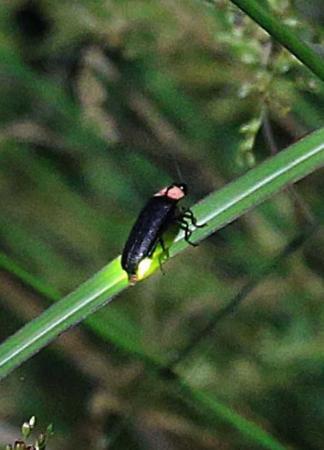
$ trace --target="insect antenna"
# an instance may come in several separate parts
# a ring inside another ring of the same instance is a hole
[[[184,179],[181,171],[180,168],[179,164],[174,154],[175,153],[171,153],[172,157],[175,167],[176,171],[179,181],[179,182],[183,183],[184,181]]]

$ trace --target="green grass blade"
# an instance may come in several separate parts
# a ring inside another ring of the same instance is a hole
[[[288,27],[283,24],[262,6],[261,3],[254,0],[233,0],[231,1],[241,9],[282,45],[285,47],[298,59],[323,81],[324,81],[324,59],[302,40]]]
[[[108,265],[70,294],[50,307],[35,319],[29,322],[16,333],[4,342],[0,348],[0,379],[9,373],[51,341],[64,331],[82,320],[107,303],[127,285],[127,279],[124,272],[121,271],[119,258],[117,258]]]
[[[288,185],[303,177],[324,164],[324,128],[322,128],[251,170],[235,181],[226,186],[222,190],[213,193],[196,205],[193,209],[200,221],[208,222],[206,227],[196,230],[192,238],[198,241],[202,239],[233,220]],[[0,347],[0,380],[64,331],[76,324],[104,305],[114,296],[127,286],[127,278],[121,268],[119,258],[115,258],[111,263],[68,296],[50,307],[41,315],[27,324],[19,331],[4,342]],[[170,249],[170,256],[174,256],[188,246],[181,232]],[[157,269],[159,265],[156,257],[149,272]]]
[[[316,169],[324,165],[324,127],[298,141],[287,149],[268,159],[219,191],[214,192],[195,205],[192,209],[196,217],[202,222],[206,222],[207,226],[196,230],[191,240],[196,241],[202,240],[216,230],[231,222],[249,210],[281,190],[288,185],[297,181]],[[187,242],[183,240],[183,233],[180,233],[175,242],[170,249],[170,256],[174,256],[188,246]]]
[[[95,333],[107,342],[113,342],[116,346],[129,354],[142,358],[144,351],[141,342],[142,337],[141,332],[130,318],[123,315],[117,310],[111,308],[103,314],[99,315],[91,315],[85,320],[85,324]],[[33,275],[28,272],[13,260],[0,251],[0,268],[21,281],[26,286],[32,289],[38,294],[54,302],[60,300],[60,294],[51,286],[47,283],[43,282],[40,278]],[[159,362],[155,357],[156,363]]]
[[[232,426],[237,430],[248,440],[253,443],[258,445],[263,448],[271,450],[285,450],[286,447],[256,424],[240,415],[232,409],[215,399],[214,394],[208,394],[200,389],[190,386],[185,380],[178,379],[179,383],[181,386],[181,394],[187,403],[194,402],[194,407],[200,406],[200,410],[210,414],[208,414],[208,419],[212,421],[215,420],[218,424],[220,420]]]
[[[253,442],[256,442],[266,449],[273,450],[282,450],[285,448],[270,435],[257,425],[241,416],[232,409],[214,398],[195,388],[191,387],[180,376],[176,375],[176,390],[178,396],[179,388],[183,398],[190,407],[194,407],[201,413],[208,414],[209,421],[222,421],[230,425],[239,432],[247,439]],[[137,337],[141,334],[134,324],[134,328],[130,334],[125,317],[119,319],[114,313],[113,316],[103,317],[103,320],[99,317],[90,316],[86,321],[90,328],[106,339],[110,339],[117,346],[127,350],[129,354],[138,357],[145,362],[158,373],[164,368],[163,363],[154,358],[150,355],[146,355],[143,359],[143,350],[139,345]],[[24,270],[11,259],[5,255],[0,253],[0,267],[21,280],[25,284],[29,286],[37,292],[42,295],[53,300],[57,299],[58,295],[52,288]],[[127,333],[131,335],[128,340]]]
[[[31,287],[34,291],[51,300],[57,300],[60,298],[58,292],[50,286],[43,282],[37,277],[29,273],[16,263],[10,258],[2,252],[0,252],[0,269],[4,270],[10,274],[14,276],[23,282],[26,286]]]

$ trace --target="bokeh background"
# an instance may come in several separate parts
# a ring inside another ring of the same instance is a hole
[[[189,189],[188,206],[323,124],[324,89],[322,83],[228,1],[114,0],[35,1],[3,0],[0,5],[0,332],[1,341],[52,303],[33,289],[8,267],[20,268],[32,275],[34,281],[63,297],[121,252],[130,229],[143,203],[160,187],[179,178],[177,164]],[[2,446],[19,437],[19,424],[35,414],[43,430],[52,421],[56,432],[50,443],[50,449],[223,449],[256,449],[261,448],[222,420],[212,423],[206,415],[190,408],[169,389],[170,381],[152,372],[143,357],[127,350],[135,335],[147,355],[162,355],[171,360],[180,355],[176,368],[191,384],[207,390],[225,405],[274,435],[287,449],[319,450],[324,448],[324,291],[323,172],[318,171],[202,242],[198,248],[188,250],[165,265],[166,275],[157,274],[126,292],[92,318],[114,317],[116,329],[111,331],[111,339],[103,339],[94,326],[83,324],[69,331],[0,383],[0,442]],[[324,53],[323,8],[320,1],[268,0],[273,12],[320,53]],[[180,352],[199,335],[219,310],[241,292],[242,301],[233,314],[226,315],[183,357]]]

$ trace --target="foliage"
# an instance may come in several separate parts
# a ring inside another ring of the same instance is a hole
[[[2,341],[56,300],[72,291],[120,253],[132,223],[145,200],[162,186],[178,178],[175,159],[190,190],[189,206],[252,168],[323,124],[323,82],[230,2],[127,0],[58,2],[17,0],[1,2],[0,11],[0,174],[1,203],[0,232],[1,295],[0,334]],[[322,177],[319,171],[271,199],[203,241],[198,248],[183,252],[165,266],[166,275],[157,274],[123,293],[111,303],[62,336],[0,382],[0,422],[15,424],[32,414],[54,424],[57,434],[50,443],[51,449],[154,448],[236,449],[285,448],[318,450],[322,448],[324,411],[322,407],[323,339],[321,329],[323,314],[323,238]],[[318,55],[318,65],[323,47],[322,7],[298,1],[274,0],[263,2],[273,16]],[[233,297],[236,314],[216,319]]]

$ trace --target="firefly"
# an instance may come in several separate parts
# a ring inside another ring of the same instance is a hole
[[[183,183],[173,183],[159,191],[150,198],[140,213],[129,235],[122,254],[121,264],[123,269],[127,272],[130,283],[135,284],[138,280],[138,268],[140,263],[146,258],[150,258],[153,254],[159,242],[163,251],[167,253],[163,237],[163,235],[170,226],[175,223],[185,232],[185,239],[190,245],[197,246],[190,239],[192,232],[190,225],[199,228],[206,224],[198,225],[195,217],[190,209],[179,210],[177,203],[187,195],[187,186]]]

